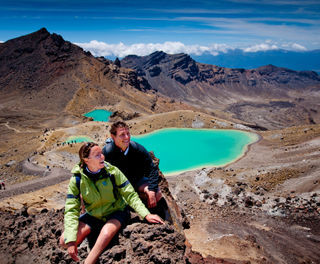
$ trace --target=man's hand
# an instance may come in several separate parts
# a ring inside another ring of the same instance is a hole
[[[148,202],[148,206],[149,208],[153,208],[156,207],[157,203],[156,198],[156,193],[154,191],[150,191],[147,186],[146,186],[144,190],[145,194],[146,192]]]
[[[164,222],[158,215],[154,214],[149,214],[144,218],[150,223],[157,223],[164,224]]]
[[[68,253],[73,260],[78,262],[79,260],[78,255],[77,257],[78,253],[77,247],[75,242],[69,242],[67,245],[68,248],[67,249]]]

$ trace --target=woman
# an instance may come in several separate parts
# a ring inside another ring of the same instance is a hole
[[[134,190],[132,186],[119,169],[104,161],[104,156],[100,147],[91,141],[81,146],[79,151],[80,163],[74,166],[72,170],[73,176],[70,180],[65,208],[64,226],[65,230],[60,239],[60,245],[67,248],[69,254],[73,260],[78,261],[77,246],[92,232],[100,232],[95,244],[86,259],[84,263],[95,263],[101,254],[113,237],[125,223],[129,215],[127,204],[129,204],[141,217],[146,219],[149,223],[164,223],[158,215],[151,214],[141,201],[138,195]],[[80,194],[82,198],[85,206],[86,212],[79,217],[80,213],[81,203]],[[114,188],[114,185],[118,186]]]

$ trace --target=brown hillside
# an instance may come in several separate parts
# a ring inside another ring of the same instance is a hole
[[[154,91],[150,91],[150,86],[146,80],[136,75],[135,71],[121,68],[107,60],[95,58],[88,52],[84,52],[81,48],[65,40],[57,34],[50,34],[45,28],[25,36],[10,40],[0,45],[0,87],[1,103],[5,109],[31,111],[39,110],[47,113],[60,113],[65,111],[78,116],[97,107],[106,106],[113,107],[120,103],[122,111],[126,109],[146,113],[171,110],[178,107],[168,103],[170,99],[159,98]]]

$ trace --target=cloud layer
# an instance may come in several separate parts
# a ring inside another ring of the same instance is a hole
[[[116,57],[122,58],[128,55],[132,55],[145,56],[150,54],[156,51],[163,51],[169,54],[185,53],[199,56],[205,53],[208,54],[208,53],[215,56],[235,49],[235,47],[232,47],[225,44],[212,44],[207,46],[201,45],[186,45],[181,42],[148,43],[139,43],[130,45],[126,45],[121,42],[117,44],[109,44],[101,41],[93,40],[88,43],[74,43],[84,49],[84,50],[89,51],[95,56]],[[257,44],[247,47],[240,49],[246,52],[254,52],[263,51],[284,49],[288,50],[301,51],[306,51],[307,49],[303,46],[297,43],[287,43],[281,44],[273,43],[270,41],[266,41],[265,43]]]

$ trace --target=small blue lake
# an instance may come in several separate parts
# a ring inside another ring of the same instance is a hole
[[[209,166],[222,166],[234,161],[244,155],[247,149],[249,144],[256,142],[260,138],[257,134],[236,130],[200,129],[192,129],[170,128],[158,130],[148,134],[136,136],[132,136],[132,140],[141,144],[149,151],[153,151],[156,157],[160,159],[159,169],[165,174],[174,173]]]
[[[83,115],[87,117],[92,117],[94,121],[108,122],[110,117],[112,113],[113,112],[111,112],[107,110],[101,109],[98,109],[94,110]]]

